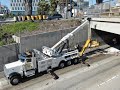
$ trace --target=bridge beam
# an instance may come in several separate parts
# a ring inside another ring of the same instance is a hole
[[[91,21],[91,27],[90,25],[91,28],[103,31],[112,33],[120,35],[120,18],[93,18]]]

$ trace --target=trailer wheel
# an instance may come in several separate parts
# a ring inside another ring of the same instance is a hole
[[[73,60],[74,65],[75,64],[78,64],[79,60],[77,58]]]
[[[72,64],[71,60],[69,60],[66,62],[67,66],[70,66]]]
[[[65,67],[65,62],[63,60],[61,63],[60,61],[59,67],[60,69]]]
[[[20,77],[18,76],[12,76],[10,79],[10,83],[13,85],[17,85],[20,81]]]

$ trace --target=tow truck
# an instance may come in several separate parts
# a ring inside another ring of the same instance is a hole
[[[42,52],[38,51],[40,50],[35,49],[26,52],[19,55],[19,59],[18,61],[7,64],[4,65],[4,72],[5,76],[9,79],[11,84],[13,85],[17,85],[25,75],[25,77],[30,77],[36,75],[38,73],[42,73],[40,72],[46,71],[51,68],[52,69],[57,67],[62,68],[64,68],[66,65],[69,66],[73,63],[76,64],[80,61],[80,59],[83,54],[85,50],[89,45],[91,41],[91,39],[88,39],[85,44],[81,50],[78,46],[80,45],[75,45],[77,46],[73,48],[75,49],[71,49],[69,46],[69,40],[75,37],[73,36],[87,24],[90,22],[87,20],[86,19],[83,23],[70,33],[69,33],[65,36],[57,43],[52,47],[51,48],[44,46],[42,48]],[[99,45],[99,43],[95,44],[98,45]]]

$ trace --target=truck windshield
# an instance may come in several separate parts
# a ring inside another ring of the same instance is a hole
[[[27,60],[29,62],[31,62],[31,59],[29,59],[31,56],[31,54],[29,55],[25,53],[23,53],[19,55],[19,61],[20,59],[22,63],[23,62]]]
[[[26,59],[27,58],[21,55],[19,56],[19,60],[21,60],[21,62],[24,62]]]

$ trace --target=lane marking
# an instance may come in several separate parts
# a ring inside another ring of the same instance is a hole
[[[98,85],[99,87],[105,84],[106,84],[111,81],[119,77],[119,75],[116,75],[107,80]]]

